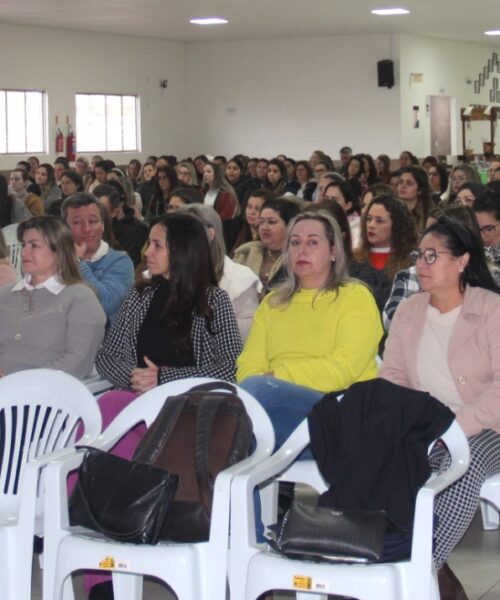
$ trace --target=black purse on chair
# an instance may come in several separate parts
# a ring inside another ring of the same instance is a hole
[[[163,469],[144,463],[124,459],[91,447],[86,447],[87,452],[78,471],[78,483],[69,501],[69,515],[71,525],[79,525],[104,534],[114,540],[139,544],[157,544],[169,506],[177,490],[178,477]]]
[[[375,562],[381,558],[384,545],[384,536],[386,528],[386,511],[345,510],[341,511],[293,502],[291,507],[284,516],[277,539],[270,544],[273,548],[291,558],[336,562],[364,563]]]

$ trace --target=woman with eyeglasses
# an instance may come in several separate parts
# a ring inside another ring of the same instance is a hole
[[[454,167],[450,173],[448,189],[442,196],[442,199],[449,203],[455,201],[460,187],[466,182],[470,182],[481,183],[478,171],[470,165],[466,164],[462,164]]]
[[[394,277],[392,288],[388,299],[382,313],[384,328],[388,331],[397,308],[400,302],[414,293],[420,291],[420,286],[417,276],[415,264],[399,271],[398,271]],[[477,237],[481,236],[480,226],[474,212],[470,207],[457,203],[449,204],[444,204],[435,208],[430,213],[426,226],[429,227],[437,222],[440,217],[446,216],[450,218],[455,219],[471,230]],[[500,270],[487,252],[486,254],[489,268],[497,284],[500,284]],[[414,263],[415,256],[418,255],[413,254],[412,262]]]
[[[436,497],[434,506],[435,520],[433,559],[437,569],[441,600],[467,600],[465,592],[447,564],[447,559],[466,531],[478,507],[480,490],[485,479],[500,471],[500,290],[492,278],[479,237],[457,220],[443,217],[425,230],[415,255],[417,275],[421,290],[398,306],[386,343],[383,363],[379,376],[402,386],[428,392],[450,408],[469,439],[471,463],[465,475]],[[439,446],[430,453],[429,460],[432,469],[437,470],[446,462],[448,455],[445,447]]]
[[[489,190],[480,196],[473,205],[473,209],[479,224],[479,229],[488,258],[495,264],[500,266],[500,190],[496,192],[492,189],[487,189]]]
[[[478,197],[482,195],[488,189],[482,184],[474,182],[466,181],[465,183],[461,184],[457,191],[456,202],[464,206],[472,207]]]

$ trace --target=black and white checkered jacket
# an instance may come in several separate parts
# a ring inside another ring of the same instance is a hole
[[[194,315],[191,333],[195,366],[181,367],[159,367],[159,383],[189,377],[212,377],[235,382],[236,360],[242,349],[242,343],[236,319],[229,297],[226,292],[218,288],[209,288],[209,304],[213,314],[211,326],[213,333],[208,332],[204,317]],[[137,338],[140,327],[147,313],[157,286],[152,286],[140,293],[135,289],[131,290],[125,300],[118,315],[106,335],[96,359],[96,366],[99,374],[120,388],[129,388],[131,371],[137,367]]]

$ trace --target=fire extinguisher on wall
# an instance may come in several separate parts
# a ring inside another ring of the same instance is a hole
[[[56,153],[60,153],[64,152],[64,136],[61,130],[58,125],[58,118],[56,115],[56,130],[55,145],[55,149]]]
[[[69,118],[67,116],[67,126],[66,149],[66,156],[69,161],[74,161],[76,158],[76,135],[71,126],[69,122]]]

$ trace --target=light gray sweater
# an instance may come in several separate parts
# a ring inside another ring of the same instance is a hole
[[[57,295],[44,288],[32,290],[31,315],[29,311],[29,302],[25,291],[12,291],[12,284],[0,287],[0,370],[6,374],[30,368],[48,368],[59,369],[80,378],[87,376],[91,372],[97,350],[104,336],[106,317],[95,293],[86,284],[78,284],[67,286]]]

